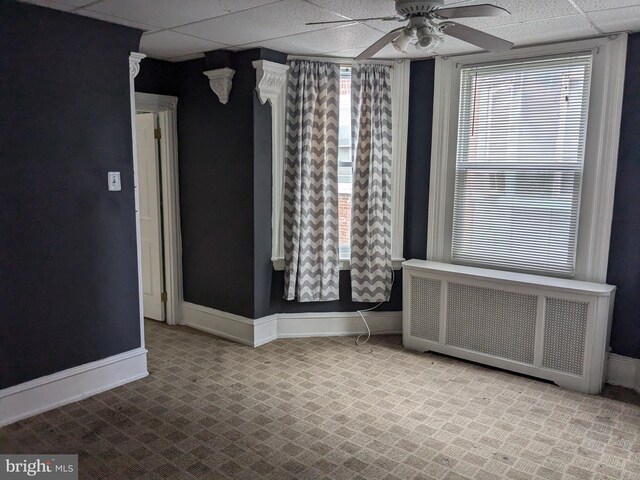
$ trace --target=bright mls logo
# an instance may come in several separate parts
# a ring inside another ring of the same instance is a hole
[[[65,455],[0,455],[0,480],[38,479],[43,478],[50,480],[78,480],[78,455]]]

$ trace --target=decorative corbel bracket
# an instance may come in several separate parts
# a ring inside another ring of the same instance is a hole
[[[232,79],[236,71],[228,67],[219,69],[211,70],[203,72],[209,79],[209,84],[213,92],[218,96],[220,103],[227,104],[232,86]]]
[[[142,59],[146,58],[146,55],[141,53],[135,52],[131,52],[129,58],[129,68],[130,78],[133,79],[136,77],[140,70],[140,63]]]
[[[277,100],[283,92],[287,76],[287,71],[289,70],[289,66],[264,60],[257,60],[252,63],[256,71],[256,89],[258,97],[263,105],[268,101],[273,107]]]

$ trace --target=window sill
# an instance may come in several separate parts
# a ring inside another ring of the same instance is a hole
[[[284,271],[284,258],[276,258],[272,259],[273,267],[275,271]],[[400,270],[402,267],[402,263],[406,260],[404,258],[400,259],[392,259],[392,266],[393,270]],[[340,260],[340,270],[350,270],[350,260]]]

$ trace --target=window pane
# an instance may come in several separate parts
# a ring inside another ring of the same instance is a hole
[[[339,131],[338,179],[339,183],[339,237],[340,259],[350,259],[350,236],[351,214],[352,174],[351,135],[351,67],[341,67],[340,94]]]
[[[589,95],[591,54],[582,54],[569,57],[462,68],[461,83],[452,246],[452,260],[458,263],[571,277],[574,271],[576,242]]]

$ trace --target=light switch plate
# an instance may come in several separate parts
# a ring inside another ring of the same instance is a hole
[[[108,172],[108,190],[111,191],[120,191],[121,189],[121,183],[120,172]]]

